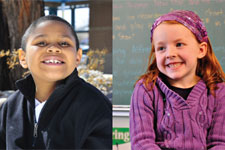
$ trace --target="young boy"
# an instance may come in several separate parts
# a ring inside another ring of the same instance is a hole
[[[8,99],[0,108],[0,149],[111,149],[112,145],[112,106],[108,99],[99,91],[94,87],[87,83],[79,77],[76,69],[81,59],[82,51],[79,47],[78,38],[71,25],[63,19],[56,16],[44,16],[32,23],[26,31],[22,39],[22,50],[19,51],[19,60],[23,68],[28,68],[31,74],[15,83],[19,89],[12,95]]]

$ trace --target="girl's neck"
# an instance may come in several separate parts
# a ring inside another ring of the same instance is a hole
[[[196,76],[188,80],[186,79],[181,80],[183,79],[175,80],[167,78],[169,84],[174,87],[183,88],[190,88],[197,84],[201,78],[198,76]]]

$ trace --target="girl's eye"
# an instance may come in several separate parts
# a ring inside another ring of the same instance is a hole
[[[157,50],[160,51],[164,50],[166,48],[162,47],[158,47]]]
[[[42,41],[36,44],[37,45],[41,47],[43,47],[47,45],[47,43]]]
[[[184,45],[182,43],[178,43],[177,42],[176,47],[180,47]]]
[[[63,47],[65,47],[69,46],[69,43],[65,42],[60,42],[59,45]]]

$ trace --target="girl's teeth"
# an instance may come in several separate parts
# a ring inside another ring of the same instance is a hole
[[[171,64],[170,63],[169,68],[173,68],[177,67],[181,65],[181,63],[174,63],[176,64]]]

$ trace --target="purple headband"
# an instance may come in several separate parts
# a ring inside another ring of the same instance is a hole
[[[178,22],[182,24],[188,28],[196,37],[200,42],[208,42],[208,38],[206,28],[198,15],[197,16],[194,12],[186,10],[176,10],[166,14],[165,14],[156,19],[153,25],[152,24],[151,33],[151,43],[152,41],[153,31],[154,31],[156,27],[164,21],[171,21],[173,20]]]

